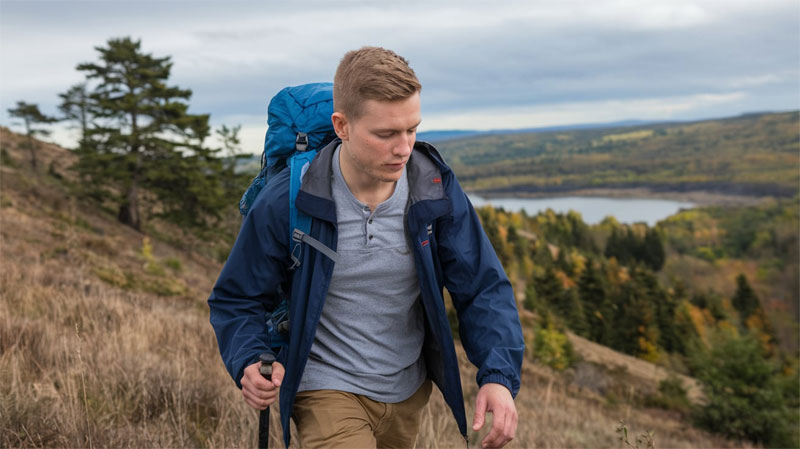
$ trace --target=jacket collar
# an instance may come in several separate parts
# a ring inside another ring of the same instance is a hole
[[[310,165],[304,177],[295,202],[297,208],[307,215],[336,223],[335,205],[332,194],[331,180],[333,175],[332,167],[334,151],[342,141],[337,138],[321,149]],[[449,172],[441,157],[432,145],[425,142],[417,141],[407,165],[407,174],[409,183],[410,209],[416,204],[426,201],[436,201],[433,205],[447,199],[441,174]],[[425,207],[431,211],[425,215],[432,215],[439,216],[449,212],[449,206],[438,205],[440,207]]]

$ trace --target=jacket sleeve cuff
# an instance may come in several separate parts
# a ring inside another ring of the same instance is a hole
[[[516,396],[516,392],[512,389],[512,385],[509,379],[505,376],[501,374],[497,373],[492,373],[484,376],[479,382],[479,388],[488,383],[493,383],[500,384],[506,387],[511,393],[513,398]]]

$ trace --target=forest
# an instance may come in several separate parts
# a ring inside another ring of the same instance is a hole
[[[561,214],[548,210],[533,216],[485,207],[478,210],[486,232],[517,289],[524,292],[523,307],[535,315],[528,345],[534,359],[562,371],[576,361],[564,333],[569,331],[609,347],[699,379],[710,402],[691,411],[698,424],[734,437],[743,437],[769,445],[791,446],[797,443],[798,391],[798,267],[798,197],[788,200],[767,200],[757,207],[724,208],[708,207],[682,211],[650,227],[643,223],[624,225],[609,217],[597,225],[586,225],[576,211]],[[680,386],[664,386],[672,389],[666,407],[689,408]]]

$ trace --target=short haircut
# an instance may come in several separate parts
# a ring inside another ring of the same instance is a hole
[[[348,119],[353,120],[360,118],[363,113],[363,105],[366,100],[387,101],[394,101],[405,100],[421,90],[421,84],[405,58],[388,49],[367,46],[357,50],[350,51],[344,55],[335,73],[333,90],[334,110],[343,113]]]

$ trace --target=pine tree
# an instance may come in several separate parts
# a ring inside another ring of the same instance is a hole
[[[559,304],[559,308],[558,312],[563,316],[568,326],[572,331],[581,336],[588,337],[588,326],[585,317],[585,313],[577,289],[572,288],[565,291]]]
[[[11,117],[22,119],[27,139],[26,147],[30,152],[32,168],[37,170],[37,161],[36,154],[37,146],[34,140],[34,136],[48,136],[51,131],[39,127],[39,125],[54,123],[58,119],[46,115],[41,112],[37,104],[30,104],[23,101],[18,101],[16,108],[12,108],[6,109]]]
[[[655,271],[659,271],[664,265],[666,257],[662,240],[657,230],[653,228],[649,228],[646,232],[643,244],[643,262],[648,266]]]
[[[659,336],[656,320],[656,311],[651,297],[653,293],[652,280],[645,271],[637,267],[632,270],[630,280],[621,286],[617,298],[618,306],[610,328],[608,341],[610,346],[626,353],[647,358],[656,357],[656,346]]]
[[[63,120],[73,121],[77,123],[81,132],[79,143],[79,147],[86,140],[90,119],[90,100],[86,82],[73,85],[65,92],[58,95],[62,100],[59,106],[59,110],[63,113]]]
[[[758,298],[748,282],[744,274],[739,274],[736,279],[737,288],[732,299],[732,306],[739,312],[741,320],[743,323],[752,315],[760,309],[760,303]]]
[[[555,269],[552,265],[548,265],[543,274],[535,279],[535,283],[536,295],[539,300],[549,305],[554,305],[561,301],[563,296],[564,290],[562,283],[556,275]]]
[[[595,269],[593,260],[589,260],[578,282],[578,289],[580,298],[583,304],[583,309],[588,330],[588,335],[591,340],[598,342],[605,342],[606,329],[610,315],[610,311],[607,303],[606,292],[599,273]]]
[[[145,188],[160,187],[159,192],[183,195],[186,191],[178,191],[193,183],[184,181],[164,190],[163,185],[182,176],[192,176],[197,182],[210,173],[201,162],[206,161],[212,151],[202,147],[202,142],[209,135],[208,116],[188,114],[188,101],[191,96],[190,90],[167,85],[172,66],[170,57],[156,58],[141,51],[141,42],[126,37],[107,41],[107,47],[95,47],[100,54],[99,62],[79,64],[77,68],[86,74],[88,80],[96,80],[97,84],[90,93],[91,111],[98,125],[87,129],[86,141],[80,152],[79,173],[118,202],[118,220],[137,229],[141,229],[140,189]],[[198,203],[205,200],[199,192],[194,192]],[[182,160],[184,155],[196,160]],[[190,198],[188,206],[191,211],[192,202]]]
[[[222,180],[225,198],[237,198],[241,196],[244,190],[250,181],[251,175],[237,172],[238,161],[252,157],[242,151],[239,135],[241,129],[241,125],[230,127],[223,125],[214,132],[222,143],[221,152],[224,154]]]

